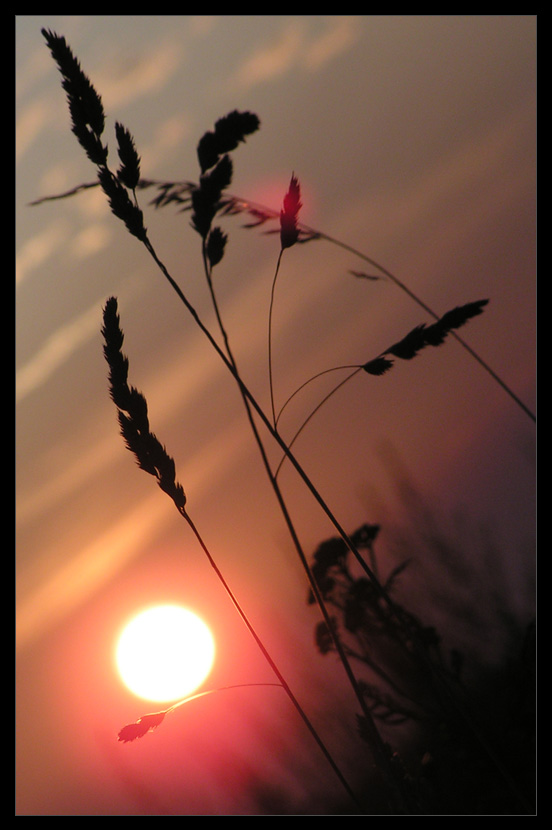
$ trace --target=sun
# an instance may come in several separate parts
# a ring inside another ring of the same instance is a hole
[[[176,605],[159,605],[142,610],[126,624],[116,644],[115,658],[118,671],[126,687],[137,696],[147,700],[159,702],[170,702],[190,695],[201,685],[211,671],[215,655],[215,643],[209,628],[196,614],[186,608]]]

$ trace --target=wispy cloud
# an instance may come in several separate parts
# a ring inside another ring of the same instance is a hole
[[[94,73],[94,84],[101,93],[102,101],[108,111],[113,111],[122,106],[126,107],[143,96],[162,90],[175,74],[182,60],[182,51],[175,39],[167,38],[163,42],[155,44],[151,49],[132,62],[115,64],[113,60],[107,62],[106,68],[97,69]]]
[[[234,83],[241,88],[246,89],[267,81],[277,78],[286,73],[297,61],[305,41],[304,27],[300,21],[291,21],[271,43],[259,47],[248,57],[244,61],[235,74]]]
[[[74,236],[71,243],[71,252],[76,260],[82,260],[97,253],[106,248],[113,235],[104,223],[92,223]]]
[[[529,157],[525,166],[519,164],[522,149],[534,130],[534,109],[532,100],[527,100],[485,132],[467,134],[465,140],[435,156],[425,167],[421,165],[418,175],[407,180],[398,179],[360,196],[356,203],[352,203],[350,211],[340,205],[335,219],[336,235],[345,234],[348,227],[366,228],[367,224],[380,249],[386,241],[407,236],[425,239],[437,222],[441,228],[450,220],[458,235],[474,227],[486,212],[502,212],[514,207],[523,190],[532,187],[533,165]],[[432,243],[433,250],[445,250],[440,239],[437,246],[434,237]]]
[[[34,235],[25,242],[16,256],[16,285],[19,286],[33,270],[37,268],[50,258],[70,238],[71,232],[68,222],[56,220],[43,231]]]
[[[18,403],[45,383],[49,378],[69,357],[91,337],[96,334],[101,323],[101,301],[98,301],[72,320],[59,328],[48,338],[38,353],[31,358],[16,374],[16,402]]]
[[[306,45],[302,59],[303,66],[312,71],[316,71],[352,46],[360,34],[360,18],[353,16],[347,16],[341,17],[337,16],[328,19],[328,27],[324,33]]]
[[[179,112],[162,121],[155,130],[151,143],[140,147],[140,152],[143,170],[153,171],[158,165],[166,160],[168,154],[176,148],[181,147],[192,131],[192,120]]]
[[[326,27],[322,33],[308,31],[312,24],[307,17],[288,20],[282,31],[269,42],[257,47],[240,65],[231,81],[232,85],[242,89],[247,89],[262,83],[274,80],[295,69],[301,69],[311,72],[317,71],[343,53],[357,40],[359,33],[359,18],[352,16],[335,17],[329,16],[326,20]]]
[[[42,130],[49,122],[51,116],[48,107],[47,102],[43,100],[36,100],[25,106],[18,116],[16,122],[16,162],[19,162],[30,148],[40,137]]]

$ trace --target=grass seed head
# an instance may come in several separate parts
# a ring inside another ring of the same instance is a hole
[[[297,224],[298,214],[301,207],[302,207],[301,198],[300,186],[297,178],[292,174],[289,187],[283,202],[283,208],[280,213],[280,229],[281,245],[282,249],[290,247],[296,243],[299,237],[299,232]]]
[[[144,715],[135,722],[125,726],[118,732],[118,740],[121,742],[130,742],[145,735],[148,731],[152,731],[160,725],[164,718],[166,712],[159,712]]]

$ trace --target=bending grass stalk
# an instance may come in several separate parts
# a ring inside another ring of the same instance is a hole
[[[361,564],[379,596],[382,597],[400,624],[409,628],[387,593],[370,570],[310,480],[268,420],[224,354],[201,321],[193,308],[157,256],[147,236],[142,213],[127,194],[128,174],[139,183],[139,160],[132,142],[126,142],[124,158],[121,153],[121,143],[119,139],[119,154],[125,170],[123,175],[113,175],[107,166],[107,147],[103,145],[101,137],[104,127],[104,115],[101,100],[80,67],[63,38],[43,28],[42,32],[64,78],[63,87],[66,91],[75,135],[91,161],[98,167],[100,184],[108,198],[112,212],[125,223],[127,230],[145,244],[166,277],[176,290],[195,320],[232,373],[249,401],[282,450],[286,453],[296,470],[353,554]],[[231,164],[227,155],[216,164],[216,169],[201,179],[199,188],[192,188],[189,200],[194,207],[196,229],[204,236],[212,218],[223,203],[215,204],[220,197],[221,189],[227,187],[231,179]],[[300,204],[298,182],[293,178],[280,216],[282,249],[296,243],[299,238],[297,215]],[[258,127],[258,119],[254,125],[250,120],[251,114],[245,114],[248,122],[245,128],[241,117],[238,113],[239,129],[244,135]],[[153,469],[163,490],[168,471]],[[175,491],[175,503],[180,509],[184,504],[184,495],[181,488]],[[202,195],[208,197],[208,206],[194,198]],[[169,481],[167,486],[175,488],[175,481]]]
[[[201,319],[197,312],[158,256],[144,230],[142,242],[201,330],[235,379],[242,393],[290,461],[314,498],[367,575],[376,592],[386,604],[397,621],[405,630],[410,631],[410,627],[384,587],[383,587],[325,501],[284,441],[276,431],[232,364]],[[405,803],[401,794],[396,792],[397,782],[394,774],[385,776],[398,804]],[[382,761],[382,768],[386,773],[389,769],[389,759],[384,750]],[[373,747],[377,750],[381,740],[378,733],[374,737]],[[371,717],[366,723],[369,730],[373,722]],[[449,697],[452,690],[447,689]],[[424,659],[422,651],[420,657]],[[366,705],[364,701],[363,711]]]
[[[187,697],[173,704],[169,707],[161,711],[146,714],[138,718],[134,723],[125,725],[118,733],[118,740],[122,742],[129,742],[143,736],[148,732],[152,731],[160,725],[165,716],[181,706],[194,700],[205,696],[227,690],[246,687],[269,686],[282,688],[281,683],[247,683],[243,684],[236,684],[207,690]]]
[[[307,417],[288,444],[290,448],[299,435],[314,415],[331,396],[361,370],[373,376],[380,376],[387,373],[393,366],[394,362],[391,358],[408,361],[412,359],[427,347],[438,347],[444,343],[448,335],[452,334],[474,317],[482,313],[483,308],[487,305],[488,300],[480,300],[459,306],[446,313],[429,327],[424,324],[416,326],[404,337],[382,352],[374,359],[362,364],[339,366],[318,373],[305,382],[290,396],[281,409],[277,421],[294,396],[311,382],[320,377],[331,372],[346,369],[354,370],[321,400],[311,413]],[[276,476],[285,458],[284,455],[276,471]]]
[[[414,301],[421,308],[437,321],[438,314],[430,307],[393,273],[372,258],[347,243],[300,222],[297,227],[308,236],[303,241],[321,239],[345,250],[378,270]],[[453,336],[462,347],[524,412],[535,423],[536,415],[478,353],[458,334],[453,332]],[[228,195],[227,213],[234,213],[248,212],[258,217],[257,221],[245,227],[256,227],[262,224],[268,219],[278,218],[278,213],[264,205],[232,195]],[[99,186],[97,181],[82,184],[62,193],[39,198],[30,202],[31,207],[45,202],[64,198],[77,194],[83,190]],[[145,188],[153,186],[162,187],[171,183],[153,180],[141,180],[138,187]],[[194,186],[188,182],[179,182],[171,184],[189,190]],[[161,201],[158,206],[165,203]]]
[[[120,428],[128,449],[132,452],[140,468],[156,478],[159,486],[172,500],[180,514],[186,521],[236,610],[300,716],[347,792],[359,807],[359,802],[350,786],[269,653],[225,579],[197,528],[186,509],[186,497],[182,486],[176,479],[176,469],[174,461],[150,429],[146,399],[137,389],[128,385],[128,360],[122,351],[124,335],[120,326],[116,299],[112,297],[106,303],[104,310],[104,324],[102,330],[104,338],[104,355],[109,366],[110,395],[117,408]],[[141,730],[148,722],[151,727],[159,724],[163,717],[157,712],[157,717],[149,716],[138,725]]]
[[[330,235],[298,221],[298,229],[307,236],[303,241],[322,239],[350,253],[375,268],[392,282],[423,310],[436,320],[440,319],[436,312],[431,308],[404,283],[390,271],[370,257],[352,246]],[[532,411],[514,392],[506,383],[472,347],[461,337],[457,333],[451,332],[454,338],[524,412],[532,421],[536,423],[536,416]],[[229,195],[227,209],[229,213],[249,212],[256,217],[256,221],[247,227],[257,227],[269,219],[278,219],[278,212],[261,204],[234,196]],[[145,185],[156,184],[152,182]]]
[[[351,253],[377,269],[405,293],[420,307],[436,320],[440,317],[409,288],[393,274],[374,260],[349,245],[323,233],[316,232],[317,238],[323,239]],[[455,332],[451,332],[452,336],[513,400],[526,414],[532,421],[536,423],[536,416],[501,378],[481,357],[478,353],[467,344],[465,340]],[[314,231],[304,226],[307,231],[314,233]]]
[[[279,254],[271,288],[271,292],[268,321],[268,366],[271,410],[272,412],[272,422],[276,430],[277,427],[277,420],[275,410],[274,398],[273,379],[272,343],[272,322],[273,310],[276,282],[278,276],[284,248],[281,248]]]
[[[290,449],[311,420],[326,402],[342,387],[347,383],[362,370],[363,366],[356,366],[350,374],[339,382],[330,392],[325,395],[313,409],[287,444]],[[280,411],[278,419],[287,405],[295,395],[299,392],[311,381],[327,373],[341,369],[350,368],[354,368],[351,366],[342,366],[320,372],[301,385],[288,399]],[[277,477],[284,462],[288,456],[284,453],[274,473],[275,477]]]
[[[180,512],[187,522],[229,597],[250,633],[253,637],[263,655],[275,674],[288,697],[343,786],[356,805],[362,810],[364,809],[339,767],[289,686],[246,615],[215,562],[195,525],[186,510],[182,508]]]
[[[327,374],[346,369],[352,369],[359,370],[361,367],[357,364],[347,364],[320,371],[304,382],[290,395],[280,409],[276,419],[276,426],[277,426],[284,411],[294,398],[309,384],[319,378]]]
[[[222,350],[199,317],[196,311],[157,255],[146,234],[143,242],[165,276],[215,350],[235,379],[242,394],[260,418],[280,447],[323,511],[364,571],[377,593],[386,604],[398,623],[409,632],[410,627],[389,595],[365,561],[350,538],[278,432],[273,427],[262,409],[243,381],[235,366]],[[509,774],[470,715],[449,686],[442,677],[436,675],[435,679],[443,693],[455,707],[506,781],[510,783],[515,792],[517,789]],[[400,803],[404,803],[401,792],[396,790],[397,784],[395,775],[386,777]],[[431,671],[431,666],[426,659],[423,650],[417,649],[420,657]],[[383,770],[389,770],[389,759],[384,751]],[[369,729],[373,722],[371,717],[366,722]],[[375,747],[380,739],[376,729]],[[307,563],[307,573],[311,572]],[[319,590],[314,583],[315,591]],[[344,665],[349,665],[347,660]]]
[[[249,422],[267,474],[297,553],[307,577],[309,584],[335,646],[338,655],[363,713],[367,730],[371,737],[372,750],[386,780],[394,801],[401,811],[405,812],[406,799],[402,791],[401,783],[397,780],[384,743],[376,726],[373,715],[362,692],[326,606],[325,602],[310,568],[282,493],[268,459],[265,448],[253,417],[250,403],[240,386],[240,391],[246,410]],[[212,278],[212,272],[204,240],[203,245],[203,258],[206,277],[215,313],[228,356],[237,379],[239,372],[229,341],[228,335],[221,316]],[[281,260],[282,248],[278,260],[278,267]]]
[[[436,320],[440,319],[436,312],[430,307],[403,282],[390,271],[372,258],[350,245],[330,235],[309,226],[301,222],[299,226],[300,230],[307,235],[305,241],[320,239],[324,240],[347,251],[378,270],[414,301],[421,308]],[[536,416],[532,411],[513,391],[506,383],[466,341],[456,333],[452,332],[453,337],[511,398],[525,413],[532,421],[536,423]],[[277,212],[267,207],[235,196],[230,196],[235,206],[242,206],[241,210],[249,211],[256,215],[261,217],[254,226],[261,224],[269,218],[277,218]]]

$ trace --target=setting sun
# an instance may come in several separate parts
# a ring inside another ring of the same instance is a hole
[[[208,627],[197,615],[185,608],[174,605],[162,605],[148,608],[140,612],[127,623],[119,637],[116,647],[116,664],[121,678],[130,691],[144,699],[159,702],[166,702],[182,698],[194,692],[208,676],[213,664],[215,653],[214,640]]]

